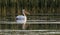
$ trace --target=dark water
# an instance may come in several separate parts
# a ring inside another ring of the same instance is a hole
[[[52,30],[60,30],[60,24],[29,24],[27,28],[27,30],[37,30],[44,29],[47,30],[45,29]],[[17,30],[21,30],[22,26],[22,24],[0,24],[0,29],[10,29],[13,30],[11,29]]]
[[[41,29],[48,30],[60,30],[60,24],[31,24],[30,26],[29,24],[27,30],[43,30]],[[3,32],[5,31],[2,32],[0,31],[0,35],[56,35],[60,35],[60,34],[49,34],[51,33],[45,34],[47,33],[45,32],[14,32],[16,31],[12,32]],[[20,24],[0,24],[0,30],[5,30],[5,29],[12,30],[21,30],[22,25]],[[42,33],[46,33],[44,34]]]

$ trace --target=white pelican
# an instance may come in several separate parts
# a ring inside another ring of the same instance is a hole
[[[24,8],[22,11],[22,15],[18,15],[16,18],[16,22],[18,23],[22,23],[23,25],[22,24],[22,29],[26,29],[26,23],[27,19],[26,14],[31,14],[27,12],[26,12]]]

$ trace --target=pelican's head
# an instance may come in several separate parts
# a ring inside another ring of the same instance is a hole
[[[29,11],[28,13],[24,8],[22,11],[23,14],[27,14],[30,15]]]

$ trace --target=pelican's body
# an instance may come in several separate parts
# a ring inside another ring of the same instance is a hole
[[[16,18],[17,23],[26,23],[27,19],[27,17],[22,15],[18,15]]]
[[[26,27],[26,23],[27,19],[26,14],[30,14],[23,9],[22,11],[22,15],[18,15],[16,18],[17,23],[23,23],[22,28],[22,29],[26,29],[27,25]]]

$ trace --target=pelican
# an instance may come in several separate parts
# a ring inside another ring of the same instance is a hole
[[[27,13],[25,9],[22,10],[22,15],[18,15],[16,18],[16,22],[18,23],[22,23],[22,29],[26,29],[26,26],[27,18],[26,14],[30,14],[28,11]]]

